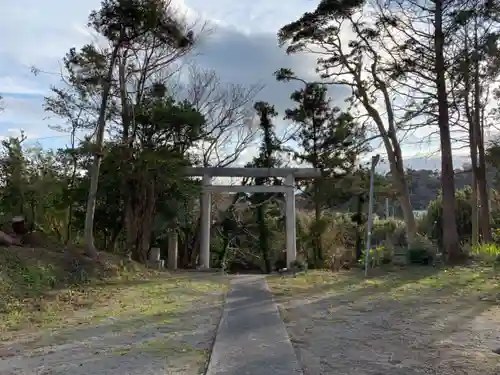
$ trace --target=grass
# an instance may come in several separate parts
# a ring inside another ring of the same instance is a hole
[[[208,350],[194,347],[188,344],[180,345],[172,343],[165,339],[151,339],[127,347],[115,348],[112,350],[112,354],[121,356],[130,354],[131,352],[138,351],[144,354],[151,354],[156,357],[164,358],[168,352],[170,356],[173,354],[187,356],[191,355],[195,357],[204,359],[204,360],[208,359],[209,354]]]
[[[479,244],[472,247],[471,252],[473,255],[488,262],[493,262],[500,258],[500,246],[495,243],[489,243],[487,244]]]
[[[277,276],[268,277],[268,283],[276,297],[281,300],[289,300],[295,298],[313,298],[341,296],[349,296],[354,298],[382,293],[387,297],[395,299],[414,298],[431,294],[454,296],[478,297],[484,300],[490,298],[496,301],[496,293],[500,292],[500,275],[494,268],[480,265],[466,267],[443,268],[439,269],[421,266],[409,267],[399,271],[390,270],[378,270],[377,275],[365,278],[362,271],[356,270],[334,273],[327,271],[311,271],[293,278],[284,278]]]
[[[169,274],[165,272],[156,272],[105,254],[98,265],[90,265],[80,258],[59,252],[40,249],[12,248],[0,248],[0,327],[0,339],[8,340],[22,332],[45,330],[54,331],[70,326],[94,325],[108,320],[129,321],[121,328],[119,323],[113,328],[117,330],[132,328],[132,324],[142,324],[153,321],[158,324],[166,324],[176,319],[191,308],[195,302],[214,300],[213,293],[224,291],[227,287],[226,281],[218,277],[191,277],[185,274]],[[75,259],[80,259],[80,264],[75,266]]]

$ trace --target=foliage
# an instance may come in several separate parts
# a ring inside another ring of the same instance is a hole
[[[252,103],[256,90],[242,88],[219,92],[218,77],[207,73],[201,81],[191,69],[186,90],[180,90],[174,81],[186,71],[178,71],[176,63],[196,45],[196,35],[168,3],[156,0],[106,0],[89,17],[89,25],[104,39],[102,44],[89,44],[69,51],[63,58],[63,81],[46,99],[45,110],[63,120],[72,138],[71,146],[55,150],[24,147],[25,136],[2,140],[0,206],[4,223],[15,215],[24,214],[32,228],[61,243],[81,243],[90,210],[94,210],[92,235],[97,247],[144,262],[153,243],[165,249],[170,232],[179,234],[180,265],[193,268],[198,263],[200,234],[199,202],[200,182],[183,176],[184,166],[227,166],[237,161],[250,143],[237,143],[252,115],[260,125],[242,137],[249,142],[259,135],[259,151],[247,167],[272,168],[286,166],[285,154],[293,154],[298,162],[322,169],[322,179],[299,182],[303,192],[296,200],[313,201],[301,208],[297,221],[298,249],[308,267],[334,267],[338,259],[352,263],[361,258],[365,235],[369,174],[360,159],[368,148],[368,132],[382,139],[390,166],[390,173],[376,174],[372,254],[377,264],[387,262],[394,250],[409,246],[413,209],[427,209],[427,216],[419,223],[421,234],[407,251],[418,262],[436,253],[433,243],[443,246],[442,181],[437,171],[404,169],[399,133],[414,124],[415,112],[429,104],[429,113],[422,117],[435,118],[438,110],[434,91],[427,99],[413,101],[404,109],[389,100],[414,76],[421,61],[391,58],[376,52],[383,49],[397,56],[419,52],[405,35],[399,49],[386,43],[388,35],[402,27],[399,18],[379,8],[373,23],[352,16],[366,5],[362,2],[339,3],[322,0],[316,9],[279,30],[280,43],[289,43],[288,53],[308,50],[308,43],[329,49],[318,61],[319,82],[304,81],[288,68],[276,71],[276,79],[305,84],[290,95],[294,105],[285,111],[285,119],[293,121],[295,131],[283,140],[277,128],[277,111],[270,102]],[[213,207],[212,264],[229,269],[238,264],[270,271],[274,263],[284,261],[285,234],[283,194],[230,194],[221,206]],[[487,18],[488,14],[465,12],[461,3],[448,15],[450,38],[444,48],[458,61],[448,67],[454,76],[452,117],[464,109],[465,74],[475,70],[464,63],[471,56],[452,50],[449,41],[472,41],[462,34],[473,17]],[[458,205],[456,219],[461,240],[468,241],[471,231],[471,174],[466,166],[454,173]],[[485,78],[495,76],[497,68],[495,56],[497,36],[484,34],[475,46],[483,60],[491,63],[491,69],[479,69]],[[328,89],[330,84],[341,84],[353,88],[346,108],[333,107]],[[257,178],[244,180],[242,184],[277,185],[285,183],[280,178]],[[339,39],[343,22],[353,27],[348,44]],[[432,68],[436,59],[424,50],[425,60]],[[375,103],[381,100],[387,113],[379,112]],[[87,134],[82,142],[76,141],[76,131]],[[218,148],[236,143],[232,153]],[[492,159],[499,152],[492,146],[488,153]],[[386,198],[393,212],[386,213]]]
[[[458,233],[462,241],[470,241],[472,233],[472,223],[471,219],[472,215],[471,198],[471,190],[469,186],[467,188],[457,191],[456,195],[457,201],[456,217]],[[430,203],[424,221],[424,225],[425,231],[431,239],[435,240],[439,247],[442,243],[442,214],[442,199],[440,195],[435,200]]]
[[[482,261],[500,263],[500,245],[497,243],[489,243],[487,244],[479,244],[472,247],[471,251],[471,255],[472,255]]]
[[[262,134],[262,138],[259,151],[259,155],[254,159],[250,165],[254,167],[269,168],[279,167],[281,165],[280,152],[282,152],[282,145],[277,137],[272,119],[277,116],[277,113],[272,105],[264,102],[257,102],[254,107],[260,120],[260,127]],[[276,211],[273,206],[269,204],[269,200],[277,195],[273,194],[256,193],[250,197],[250,201],[256,205],[256,219],[258,230],[259,246],[263,261],[265,271],[270,274],[273,262],[272,255],[273,232],[271,230],[273,220],[276,223]],[[277,185],[281,183],[275,178],[255,178],[255,185],[264,185],[268,184]]]
[[[438,260],[439,255],[436,247],[434,243],[426,237],[418,234],[417,240],[408,248],[408,254],[409,262],[415,264],[429,265],[433,263]]]

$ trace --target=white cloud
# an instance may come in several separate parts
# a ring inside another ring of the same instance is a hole
[[[43,69],[47,66],[51,66],[60,59],[70,47],[82,44],[86,41],[87,36],[83,33],[80,25],[85,25],[89,11],[94,7],[99,5],[99,0],[88,0],[84,2],[65,2],[58,0],[49,0],[42,3],[34,0],[19,0],[19,1],[0,2],[0,32],[4,35],[15,35],[15,37],[4,38],[0,46],[0,52],[17,60],[20,64],[24,64],[29,66],[34,65]]]
[[[211,1],[201,0],[184,0],[185,5],[196,10],[204,17],[213,20],[217,20],[220,24],[233,26],[243,31],[252,32],[266,32],[276,34],[279,28],[287,23],[292,21],[305,12],[311,10],[317,5],[316,2],[304,0],[288,0],[286,4],[275,1],[264,0],[244,1],[222,0]]]
[[[43,110],[43,97],[37,96],[22,97],[12,96],[5,96],[3,100],[5,109],[0,118],[1,120],[0,135],[6,136],[10,136],[22,129],[23,129],[29,138],[35,138],[49,136],[53,133],[48,127],[44,119],[46,115]]]
[[[18,0],[14,1],[0,1],[0,34],[14,36],[4,38],[0,44],[0,93],[5,96],[4,103],[5,110],[0,116],[0,135],[8,135],[8,129],[24,129],[30,138],[41,138],[61,135],[47,128],[50,121],[44,120],[47,115],[42,108],[43,96],[49,94],[49,86],[58,82],[58,74],[33,76],[30,72],[30,67],[34,66],[44,71],[58,73],[60,60],[71,47],[79,47],[90,40],[88,31],[85,26],[89,12],[100,6],[100,0],[92,0],[73,2],[64,2],[60,0],[47,0],[43,2],[32,0]],[[316,7],[316,2],[301,0],[289,0],[284,7],[280,2],[259,0],[239,2],[227,0],[172,0],[173,4],[191,21],[200,17],[215,23],[222,33],[233,28],[245,34],[257,52],[252,60],[239,61],[232,56],[224,60],[239,63],[231,67],[223,66],[220,73],[231,77],[229,73],[254,80],[268,83],[263,99],[272,102],[288,100],[286,89],[279,93],[280,97],[276,97],[273,84],[272,72],[288,62],[303,74],[313,75],[315,66],[313,56],[303,57],[293,63],[285,56],[278,57],[275,51],[273,56],[255,56],[266,53],[264,46],[267,37],[273,44],[278,28]],[[205,57],[206,68],[218,69],[225,50],[230,53],[226,46]],[[249,150],[245,155],[246,160],[251,159],[253,153]],[[415,147],[405,147],[405,153],[414,151]],[[245,38],[240,38],[239,41],[245,42]],[[262,65],[262,71],[256,70]],[[252,74],[247,74],[250,69]]]
[[[49,87],[58,82],[59,65],[62,57],[72,47],[79,47],[91,39],[85,26],[89,12],[99,7],[101,0],[88,0],[84,2],[64,2],[60,0],[49,0],[42,2],[32,0],[0,1],[0,34],[16,36],[3,39],[0,45],[0,92],[4,97],[5,110],[0,117],[0,135],[6,135],[8,129],[24,129],[30,137],[43,137],[55,134],[47,126],[48,122],[44,120],[47,114],[42,110],[43,96],[49,94]],[[283,12],[281,5],[260,1],[245,4],[221,0],[210,2],[195,0],[172,0],[172,4],[190,21],[201,17],[212,22],[220,20],[219,25],[225,24],[249,32],[270,31],[274,34],[279,26],[301,14],[305,7],[297,8],[303,2],[294,0],[294,5]],[[29,70],[33,66],[45,72],[56,73],[52,75],[42,74],[35,77]],[[272,80],[272,71],[267,72],[264,68],[261,80]]]
[[[0,94],[3,96],[14,94],[44,95],[47,90],[40,87],[33,80],[22,77],[4,76],[0,78]]]

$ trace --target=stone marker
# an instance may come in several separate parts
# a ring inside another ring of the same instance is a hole
[[[149,259],[148,260],[149,267],[161,269],[164,265],[164,261],[160,259],[161,253],[160,248],[156,247],[150,249]]]
[[[408,261],[408,259],[406,251],[395,251],[392,257],[392,263],[395,265],[402,266],[407,265]]]
[[[169,235],[168,246],[168,269],[173,270],[177,269],[178,259],[178,238],[177,233],[172,233]]]

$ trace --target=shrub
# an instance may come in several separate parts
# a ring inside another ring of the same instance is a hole
[[[429,238],[422,235],[417,235],[415,240],[411,247],[408,248],[408,259],[410,263],[415,264],[422,264],[426,265],[433,264],[438,257],[438,253],[437,248],[433,242]]]
[[[472,216],[472,208],[470,202],[471,191],[470,186],[461,190],[458,190],[456,194],[457,208],[456,212],[457,226],[458,233],[462,241],[466,240],[470,240],[472,233],[472,224],[471,220]],[[442,245],[442,198],[440,194],[436,200],[430,202],[428,208],[427,213],[423,221],[421,230],[425,233],[441,247]]]
[[[356,234],[356,224],[351,221],[349,215],[343,214],[324,214],[319,224],[315,224],[315,219],[313,214],[303,213],[298,214],[297,236],[297,240],[298,253],[306,262],[310,267],[319,266],[330,268],[330,260],[339,255],[339,249],[353,248],[355,244]],[[323,265],[315,265],[314,248],[315,244],[314,239],[315,230],[321,230]]]
[[[390,262],[390,258],[388,256],[389,250],[384,246],[380,245],[370,249],[368,259],[370,268],[373,268]],[[363,265],[365,264],[366,250],[365,248],[359,263]]]
[[[393,218],[389,219],[378,219],[374,220],[373,224],[372,233],[372,244],[379,244],[387,241],[388,240],[396,246],[406,246],[406,229],[405,225],[403,221],[396,219]]]
[[[307,263],[304,262],[299,260],[296,260],[291,263],[291,268],[298,271],[306,271],[307,269]]]

